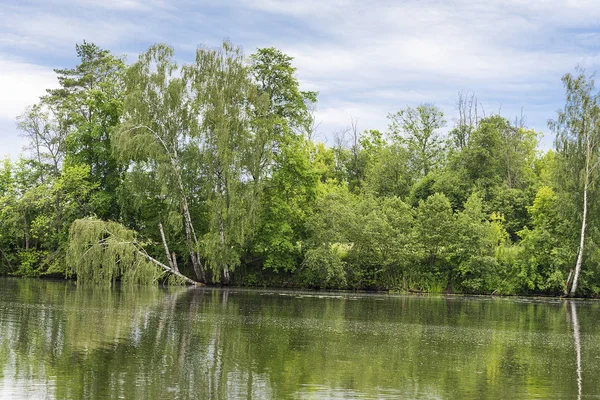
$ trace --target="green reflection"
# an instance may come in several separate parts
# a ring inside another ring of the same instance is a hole
[[[36,280],[0,279],[0,397],[99,398],[240,398],[244,399],[285,398],[574,398],[600,392],[597,359],[600,355],[600,337],[595,329],[600,303],[592,301],[528,300],[520,298],[393,296],[203,289],[118,288],[112,289]]]

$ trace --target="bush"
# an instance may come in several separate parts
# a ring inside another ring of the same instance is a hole
[[[333,249],[325,247],[319,247],[319,248],[308,250],[305,255],[302,265],[300,282],[305,286],[313,288],[344,288],[347,286],[346,273],[343,262],[337,252]]]

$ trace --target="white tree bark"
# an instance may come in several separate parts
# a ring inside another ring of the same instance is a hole
[[[139,250],[138,249],[138,253],[144,257],[149,261],[159,266],[164,269],[168,272],[183,279],[187,283],[197,286],[204,286],[204,284],[200,282],[195,281],[187,277],[179,272],[172,269],[168,266],[155,259],[143,251]]]
[[[582,395],[582,378],[581,355],[581,349],[580,330],[578,320],[577,312],[575,302],[571,301],[570,304],[573,329],[574,344],[575,348],[576,356],[577,380],[578,386],[578,399],[581,399]]]
[[[590,167],[589,163],[591,155],[590,152],[590,140],[588,135],[586,141],[586,157],[585,178],[583,196],[583,210],[581,230],[579,249],[572,285],[569,294],[570,297],[574,297],[577,290],[578,280],[580,273],[582,264],[584,248],[587,217],[587,198],[590,173]]]

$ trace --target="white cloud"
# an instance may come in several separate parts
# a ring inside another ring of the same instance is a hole
[[[376,2],[362,2],[355,0],[328,2],[309,0],[289,6],[287,1],[264,0],[245,4],[246,7],[293,18],[309,32],[314,31],[316,39],[304,40],[274,39],[280,41],[275,45],[294,56],[301,82],[320,91],[322,101],[320,106],[324,127],[342,124],[345,116],[366,109],[370,110],[364,120],[378,125],[363,127],[385,129],[385,115],[390,111],[422,102],[433,102],[443,107],[450,122],[455,114],[454,104],[459,90],[470,90],[476,93],[488,111],[503,110],[507,117],[517,115],[522,105],[531,127],[547,132],[546,119],[551,118],[562,101],[560,76],[579,63],[592,70],[600,67],[600,57],[589,46],[599,46],[598,37],[600,9],[595,1],[542,0],[525,2],[483,0]]]
[[[49,68],[32,64],[16,59],[11,59],[6,55],[0,54],[0,119],[7,119],[14,120],[16,116],[22,113],[26,107],[38,102],[40,96],[45,95],[45,88],[50,88],[57,87],[58,83],[54,72]]]
[[[92,41],[104,47],[117,47],[123,39],[138,37],[142,35],[149,40],[156,39],[156,34],[140,23],[128,20],[125,16],[111,13],[103,14],[96,13],[84,5],[94,2],[90,1],[78,6],[64,2],[54,8],[48,8],[47,4],[38,8],[14,7],[6,7],[0,15],[0,45],[19,51],[33,51],[54,54],[58,52],[69,55],[73,53],[74,45],[85,40]],[[136,2],[129,2],[130,6],[134,6]]]
[[[167,41],[189,56],[198,43],[218,43],[223,32],[228,32],[250,53],[256,45],[274,46],[293,56],[303,88],[320,92],[318,117],[324,121],[320,129],[325,135],[348,125],[350,116],[359,118],[359,128],[386,129],[386,113],[423,102],[433,102],[444,108],[449,121],[453,118],[457,91],[464,90],[475,92],[487,111],[502,109],[506,116],[516,115],[523,105],[530,126],[546,131],[546,119],[553,117],[562,100],[561,75],[579,63],[590,70],[600,67],[600,8],[595,0],[452,0],[420,0],[366,2],[357,0],[266,0],[227,2],[206,1],[126,0],[50,0],[34,2],[35,6],[14,3],[3,7],[0,17],[0,53],[19,53],[21,60],[0,57],[0,118],[14,117],[24,106],[33,102],[54,79],[51,69],[39,66],[38,52],[53,58],[53,67],[73,66],[73,45],[85,38],[118,53],[139,53],[155,41]]]
[[[9,155],[15,160],[26,142],[20,137],[16,127],[16,117],[25,111],[26,107],[38,102],[40,96],[46,94],[45,89],[59,86],[58,85],[54,72],[49,68],[25,62],[0,53],[0,158]]]

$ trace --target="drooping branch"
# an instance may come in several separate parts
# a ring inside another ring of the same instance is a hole
[[[203,285],[183,275],[176,268],[170,267],[151,257],[144,249],[144,244],[138,240],[136,232],[126,228],[119,223],[89,218],[74,221],[71,227],[69,238],[69,246],[67,252],[67,273],[76,275],[79,282],[89,281],[97,283],[111,284],[118,280],[130,283],[145,284],[155,284],[165,272],[170,273],[180,278],[187,283],[195,285]]]

